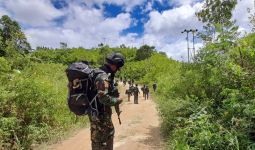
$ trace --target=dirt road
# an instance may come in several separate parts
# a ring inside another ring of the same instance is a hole
[[[160,134],[160,129],[159,125],[160,121],[156,108],[156,104],[150,99],[145,101],[141,93],[139,97],[139,104],[134,104],[132,96],[130,102],[127,101],[127,97],[123,95],[124,99],[124,103],[122,103],[121,108],[122,111],[121,116],[122,125],[119,125],[118,120],[116,113],[113,114],[113,121],[115,128],[114,150],[158,150],[162,149],[163,145],[162,140]],[[89,128],[87,128],[82,130],[77,134],[70,138],[54,145],[48,147],[47,149],[52,150],[91,150],[90,132]],[[120,84],[120,90],[122,94],[127,87]]]

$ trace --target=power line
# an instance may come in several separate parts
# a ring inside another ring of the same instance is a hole
[[[195,35],[194,37],[195,33],[199,30],[195,29],[190,29],[190,30],[192,34],[193,38],[192,42],[193,40],[193,56],[195,57],[196,54],[195,49],[194,43],[195,39]]]
[[[180,33],[185,33],[186,32],[187,48],[188,58],[188,63],[190,61],[189,56],[189,52],[190,54],[189,49],[189,38],[188,33],[191,31],[186,29]]]
[[[183,29],[185,30],[180,33],[186,33],[187,48],[188,58],[188,62],[190,62],[190,55],[192,58],[192,52],[189,50],[192,49],[193,51],[193,59],[195,56],[195,48],[194,44],[195,36],[194,37],[195,33],[195,32],[199,31],[197,29],[193,29],[187,30],[189,29]],[[191,49],[189,46],[189,34],[191,32],[193,37],[192,38],[193,46]]]

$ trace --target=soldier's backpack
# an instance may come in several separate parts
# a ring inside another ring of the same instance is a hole
[[[85,115],[89,114],[93,116],[97,116],[98,114],[97,103],[96,96],[92,97],[91,98],[91,93],[93,90],[93,77],[102,72],[103,72],[92,68],[85,62],[76,62],[71,64],[70,64],[66,70],[66,74],[68,79],[68,96],[67,101],[70,111],[77,115]],[[92,103],[96,103],[93,106]]]

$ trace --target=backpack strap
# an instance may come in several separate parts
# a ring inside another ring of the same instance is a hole
[[[94,108],[92,109],[96,110],[98,116],[99,112],[99,106],[101,111],[101,107],[99,103],[98,102],[97,95],[98,97],[97,92],[97,90],[95,85],[95,81],[98,75],[106,72],[98,68],[95,69],[93,69],[89,77],[90,80],[92,85],[91,86],[91,92],[94,93],[95,97],[94,95],[90,103],[91,106],[95,105],[94,106]],[[102,105],[103,109],[104,109],[104,107],[106,106]]]

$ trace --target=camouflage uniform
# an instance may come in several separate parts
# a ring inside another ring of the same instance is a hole
[[[137,85],[133,88],[134,100],[134,104],[138,104],[138,94],[140,94],[140,92],[137,86]]]
[[[155,83],[154,82],[153,87],[154,92],[155,92],[157,88],[157,84]]]
[[[142,93],[143,93],[143,97],[145,97],[145,84],[141,89]]]
[[[145,100],[148,99],[149,95],[149,90],[148,86],[145,86],[144,90],[145,94]]]
[[[114,77],[116,72],[125,64],[124,57],[121,53],[114,53],[116,52],[110,54],[105,58],[106,62],[105,62],[104,66],[100,67],[100,69],[95,69],[93,74],[92,81],[94,81],[94,86],[90,90],[92,91],[87,95],[91,100],[95,97],[95,101],[91,104],[94,109],[98,110],[98,114],[94,115],[89,115],[91,134],[91,140],[92,150],[113,150],[113,146],[114,132],[115,132],[111,117],[112,113],[111,106],[115,106],[115,109],[118,109],[118,105],[123,101],[119,98],[119,94],[117,90],[114,86]],[[117,111],[118,115],[121,112]]]
[[[130,101],[130,98],[132,94],[132,89],[130,88],[126,90],[125,95],[126,93],[128,97],[128,101]]]
[[[97,90],[97,103],[99,114],[96,118],[89,116],[90,124],[91,128],[91,132],[92,150],[112,150],[113,148],[113,144],[114,132],[115,132],[111,117],[112,113],[111,106],[113,106],[117,104],[118,103],[117,98],[112,96],[111,93],[113,89],[113,78],[111,78],[109,74],[105,73],[98,74],[95,80],[95,86]]]

